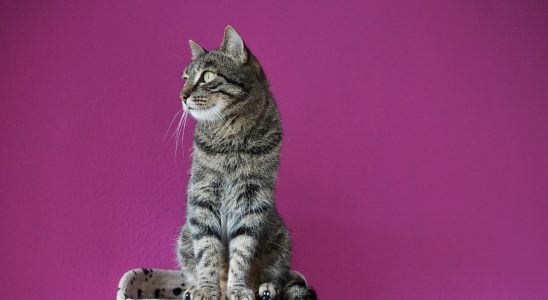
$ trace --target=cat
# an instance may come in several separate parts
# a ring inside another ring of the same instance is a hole
[[[196,300],[251,300],[257,297],[261,299],[317,299],[315,291],[307,286],[303,276],[290,270],[291,243],[288,230],[277,212],[274,203],[274,190],[277,176],[282,135],[279,112],[273,98],[265,75],[257,59],[250,51],[234,28],[230,25],[225,28],[223,42],[218,50],[207,51],[193,41],[189,41],[193,59],[183,72],[184,85],[180,94],[184,111],[194,117],[197,122],[194,134],[191,173],[187,189],[187,205],[186,222],[183,226],[177,241],[177,257],[183,273],[191,287],[185,293],[185,299]]]

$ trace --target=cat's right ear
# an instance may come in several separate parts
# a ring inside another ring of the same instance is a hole
[[[231,25],[227,25],[224,32],[224,36],[221,48],[223,51],[231,56],[239,62],[243,64],[247,61],[247,52],[243,41],[241,37]]]
[[[203,49],[203,48],[193,41],[191,40],[189,40],[189,44],[191,49],[192,56],[192,60],[196,59],[199,56],[207,52]]]

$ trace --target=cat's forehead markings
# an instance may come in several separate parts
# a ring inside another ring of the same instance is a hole
[[[209,60],[205,61],[204,62],[202,68],[208,68],[214,66],[215,63],[213,61]]]
[[[196,84],[199,80],[203,71],[201,67],[197,68],[196,68],[193,73],[193,83]]]
[[[191,66],[191,71],[193,79],[193,84],[197,84],[200,79],[201,75],[203,72],[208,63],[207,61],[200,61],[196,63],[193,63]]]
[[[183,74],[183,78],[186,77],[186,80],[184,81],[192,80],[194,76],[195,73],[196,75],[196,70],[195,62],[192,62],[184,69]]]

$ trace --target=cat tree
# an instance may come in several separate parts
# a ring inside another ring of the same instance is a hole
[[[117,292],[117,300],[144,299],[184,299],[184,291],[187,289],[185,281],[180,271],[173,270],[151,269],[134,269],[125,273],[120,280]]]
[[[134,269],[125,273],[120,280],[117,292],[117,300],[122,300],[145,299],[149,300],[172,299],[184,299],[184,293],[187,288],[184,278],[181,272],[176,270],[148,269]],[[304,278],[302,274],[298,274]]]

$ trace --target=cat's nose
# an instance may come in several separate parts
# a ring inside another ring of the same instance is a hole
[[[184,90],[182,91],[180,96],[182,101],[186,104],[187,98],[191,97],[190,96],[190,93],[188,91],[184,91]]]

